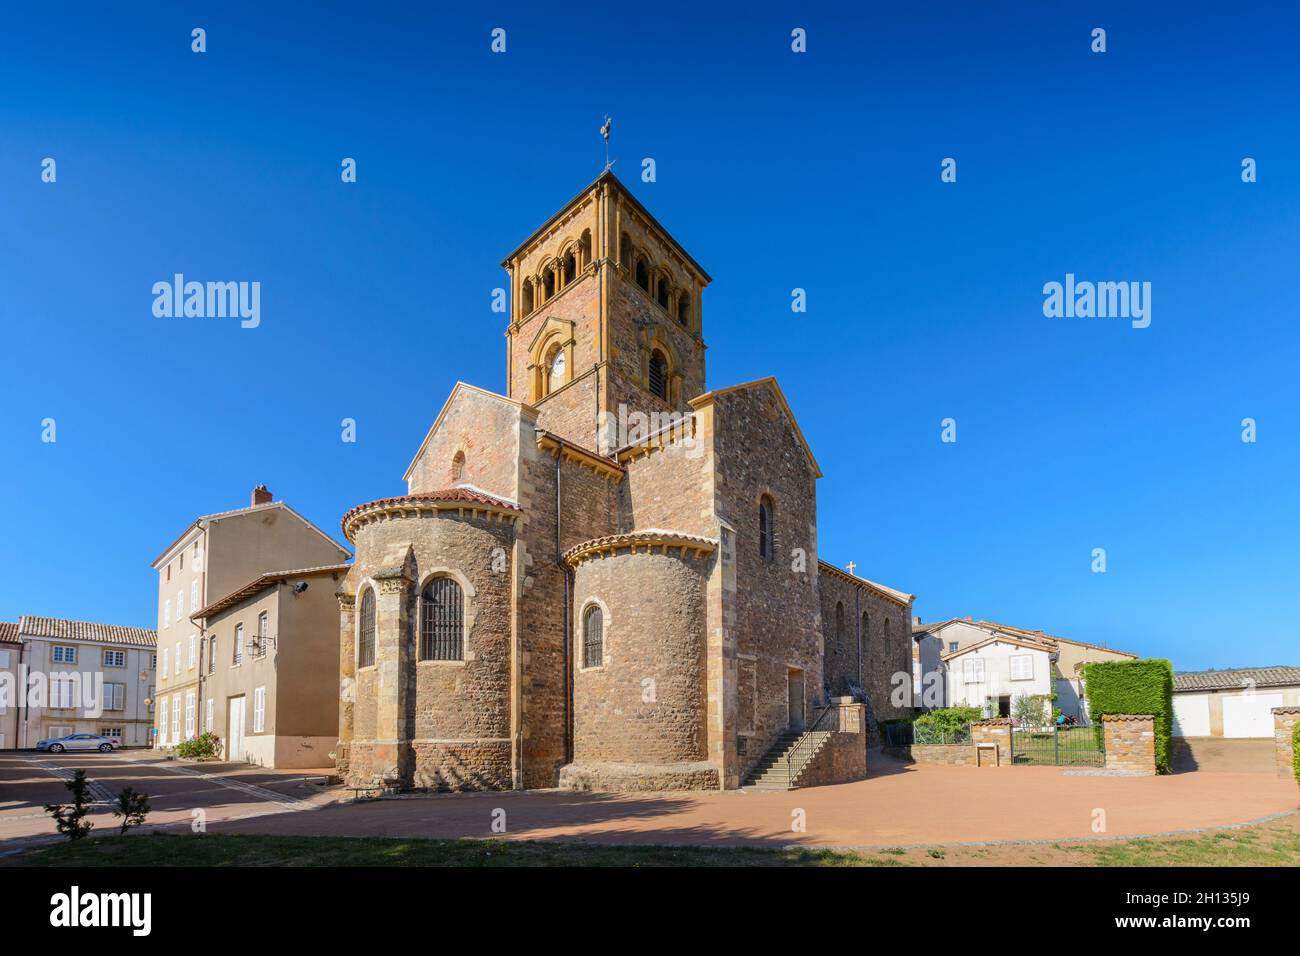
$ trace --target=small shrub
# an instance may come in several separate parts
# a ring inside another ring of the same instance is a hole
[[[220,745],[220,738],[212,732],[206,732],[198,736],[181,742],[175,748],[176,755],[185,759],[199,759],[215,757],[219,751]]]
[[[143,824],[147,815],[151,809],[147,795],[136,791],[132,787],[128,787],[119,793],[113,813],[114,817],[121,817],[120,834],[125,835],[130,826],[137,826]]]
[[[87,805],[88,783],[85,770],[79,769],[74,772],[74,778],[64,784],[72,792],[72,803],[67,805],[59,804],[44,805],[44,810],[52,816],[56,823],[57,832],[63,834],[73,841],[83,838],[93,829],[93,824],[84,819],[89,811]]]
[[[981,708],[966,706],[955,706],[929,711],[914,721],[915,738],[918,743],[943,743],[958,742],[967,736],[970,723],[983,717]]]

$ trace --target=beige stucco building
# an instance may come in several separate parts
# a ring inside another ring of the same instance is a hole
[[[153,720],[150,706],[155,680],[156,637],[154,630],[25,615],[14,625],[0,629],[0,670],[12,674],[20,696],[0,710],[0,748],[20,749],[33,747],[40,740],[75,733],[93,733],[110,737],[123,747],[147,747]],[[30,686],[40,685],[43,689],[37,694],[21,694],[24,676]]]
[[[332,765],[337,735],[338,701],[337,689],[338,611],[335,590],[349,566],[342,564],[264,574],[196,613],[194,619],[204,633],[206,673],[202,689],[200,726],[221,738],[225,758],[276,768],[319,768]]]
[[[342,532],[356,547],[356,561],[340,587],[340,770],[354,781],[465,789],[566,787],[604,789],[734,788],[827,716],[828,689],[858,685],[877,720],[893,715],[883,669],[908,671],[910,595],[830,572],[818,561],[816,491],[820,469],[775,378],[707,390],[702,298],[710,277],[608,170],[550,217],[504,261],[511,290],[504,396],[461,383],[455,387],[405,471],[406,494],[367,502],[344,515]],[[823,582],[833,580],[855,617],[832,638],[842,645],[828,669]],[[866,736],[853,704],[838,726],[856,727],[857,767],[864,765]],[[869,637],[857,640],[862,611],[870,608]]]
[[[196,520],[152,562],[158,574],[158,674],[155,712],[157,745],[170,747],[207,729],[207,701],[218,699],[207,690],[208,678],[240,665],[246,646],[217,640],[215,657],[204,619],[193,617],[201,610],[242,589],[264,574],[292,569],[330,567],[348,559],[349,552],[283,502],[275,501],[264,485],[254,489],[248,507],[202,516]],[[246,726],[252,726],[251,700],[244,714]],[[250,620],[247,641],[252,639],[257,618]],[[321,732],[332,733],[332,725]]]

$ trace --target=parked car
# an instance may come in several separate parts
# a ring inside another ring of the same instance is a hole
[[[96,750],[107,753],[113,750],[117,746],[112,738],[90,733],[75,733],[58,738],[39,740],[36,745],[36,750],[54,753],[61,753],[67,751],[81,751]]]

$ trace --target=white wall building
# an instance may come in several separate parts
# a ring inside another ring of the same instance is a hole
[[[1017,698],[1036,695],[1050,696],[1054,689],[1054,667],[1056,653],[1041,645],[1004,636],[995,636],[944,655],[942,661],[946,669],[947,706],[976,706],[991,716],[1012,716]],[[1051,718],[1051,701],[1044,702],[1044,719]]]
[[[16,627],[16,640],[0,642],[0,665],[14,673],[20,697],[0,718],[0,733],[4,733],[3,747],[10,749],[32,748],[38,740],[75,733],[94,733],[112,737],[125,747],[148,747],[153,709],[145,702],[154,696],[156,639],[154,630],[22,615]],[[43,688],[38,696],[22,692],[22,676]]]
[[[1300,706],[1300,667],[1273,667],[1178,673],[1174,677],[1174,709],[1173,736],[1182,737],[1271,738],[1276,732],[1271,708],[1285,706]]]

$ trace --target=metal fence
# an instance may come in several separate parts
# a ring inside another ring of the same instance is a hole
[[[920,745],[967,744],[971,743],[971,734],[969,726],[953,729],[942,729],[923,724],[918,725],[908,721],[901,721],[881,724],[885,746],[904,747],[915,744]]]
[[[1011,764],[1016,765],[1079,766],[1104,766],[1104,752],[1099,743],[1094,729],[1090,727],[1060,727],[1054,726],[1037,730],[1023,729],[1013,729],[1011,736]]]

